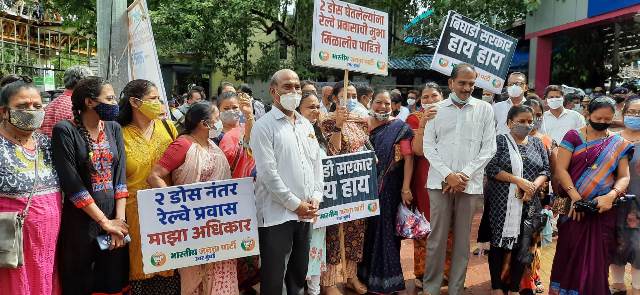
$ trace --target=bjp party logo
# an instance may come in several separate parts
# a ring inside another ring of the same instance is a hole
[[[377,64],[377,68],[380,70],[384,71],[387,67],[387,63],[383,61],[378,61]]]
[[[499,79],[495,79],[492,81],[492,85],[496,88],[501,88],[502,86],[502,81],[497,80]]]
[[[329,60],[330,59],[330,55],[329,53],[324,51],[320,51],[319,54],[319,56],[320,60],[325,62]]]
[[[439,61],[439,65],[444,68],[446,68],[449,64],[448,60],[444,58],[440,58]]]
[[[243,250],[248,252],[253,250],[255,248],[256,244],[255,240],[251,238],[245,238],[241,243],[241,247]]]
[[[376,212],[378,208],[378,204],[375,202],[373,202],[368,204],[368,210],[371,212]]]
[[[165,264],[167,259],[166,255],[164,253],[160,252],[157,252],[151,256],[151,264],[156,267],[159,267]]]

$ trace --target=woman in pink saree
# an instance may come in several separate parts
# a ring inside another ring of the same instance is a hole
[[[163,156],[154,167],[148,181],[151,187],[165,187],[170,185],[165,180],[170,176],[173,185],[177,185],[231,178],[231,172],[226,158],[222,150],[209,139],[209,130],[213,127],[212,116],[212,106],[208,103],[199,103],[192,106],[186,115],[185,126],[185,131],[168,147]],[[181,294],[186,295],[239,295],[236,268],[236,259],[211,263],[179,269],[181,284]]]

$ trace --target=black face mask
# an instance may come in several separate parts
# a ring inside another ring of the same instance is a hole
[[[623,102],[625,101],[625,97],[621,96],[615,96],[614,98],[616,102],[617,104],[618,102],[618,104]]]
[[[592,127],[594,129],[598,131],[603,131],[609,128],[611,124],[612,123],[602,123],[589,121],[589,123]]]
[[[392,112],[392,116],[395,116],[393,117],[398,116],[399,112],[399,110],[394,111]]]

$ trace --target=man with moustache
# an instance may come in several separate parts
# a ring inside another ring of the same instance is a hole
[[[454,241],[449,281],[449,294],[456,295],[463,293],[469,254],[469,237],[475,201],[483,192],[484,169],[495,153],[496,149],[494,112],[491,105],[487,102],[471,97],[478,73],[471,64],[458,64],[453,70],[448,84],[451,91],[448,98],[439,104],[435,118],[425,127],[423,143],[424,154],[430,164],[427,181],[427,187],[429,191],[432,233],[428,236],[427,247],[426,269],[424,276],[423,289],[428,294],[439,295],[443,278],[448,234],[453,223],[453,236]]]

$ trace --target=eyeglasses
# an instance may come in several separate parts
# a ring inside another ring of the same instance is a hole
[[[632,116],[640,117],[640,110],[627,110],[627,113],[626,111],[625,115]]]
[[[516,85],[521,87],[527,84],[524,82],[515,82],[513,83],[508,83],[507,86],[509,86]]]

